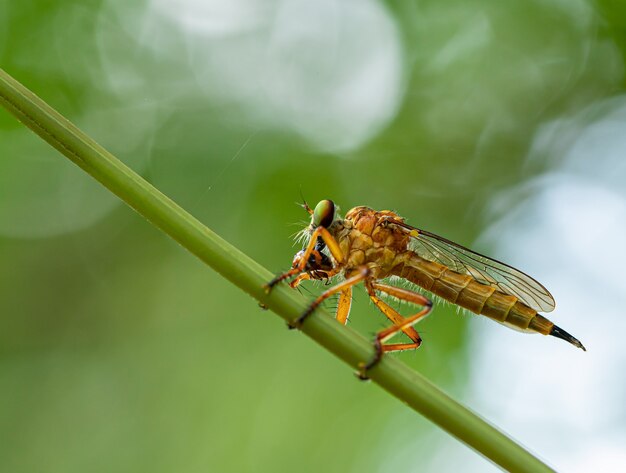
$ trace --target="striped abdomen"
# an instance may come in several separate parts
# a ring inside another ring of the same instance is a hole
[[[423,259],[411,251],[404,263],[397,266],[393,269],[392,274],[402,277],[444,299],[476,313],[481,314],[500,322],[522,330],[529,330],[545,334],[549,334],[554,324],[523,303],[519,301],[517,297],[500,292],[495,287],[479,283],[471,276],[458,273],[441,264]]]

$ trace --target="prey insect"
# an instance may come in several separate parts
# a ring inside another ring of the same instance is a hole
[[[336,215],[334,202],[322,199],[313,210],[305,203],[304,207],[311,216],[311,224],[303,231],[308,240],[304,249],[296,253],[290,270],[274,278],[266,286],[269,290],[281,281],[290,280],[290,286],[295,288],[304,280],[327,280],[338,275],[344,276],[342,281],[326,290],[309,304],[308,308],[289,325],[298,329],[323,301],[334,295],[340,294],[335,318],[342,324],[346,324],[350,310],[353,286],[363,283],[372,302],[393,324],[378,333],[374,340],[375,355],[359,365],[359,377],[367,380],[367,372],[380,361],[384,353],[417,349],[423,341],[414,326],[432,311],[432,302],[419,292],[381,282],[391,276],[402,278],[448,301],[475,313],[484,315],[514,329],[554,336],[584,350],[582,343],[539,313],[552,311],[555,307],[555,301],[547,289],[528,275],[508,265],[475,252],[437,235],[408,225],[402,217],[389,210],[377,211],[364,206],[354,207],[342,218]],[[419,310],[408,316],[402,315],[380,298],[381,293],[416,305]],[[403,334],[410,339],[402,343],[388,343],[396,334]]]

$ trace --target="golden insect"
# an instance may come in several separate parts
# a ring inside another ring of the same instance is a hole
[[[291,278],[290,286],[295,288],[306,279],[327,280],[338,275],[344,276],[342,281],[326,290],[309,304],[299,318],[289,325],[298,329],[321,303],[332,295],[340,294],[335,317],[342,325],[347,322],[352,300],[352,288],[362,281],[372,302],[393,324],[379,332],[374,340],[375,356],[359,365],[359,376],[367,380],[367,372],[379,362],[385,352],[417,349],[423,340],[413,326],[432,311],[432,301],[416,291],[380,282],[392,276],[402,278],[448,301],[475,313],[484,315],[512,328],[558,337],[585,351],[581,342],[537,312],[551,312],[555,307],[555,300],[546,288],[530,276],[506,264],[480,254],[437,235],[408,225],[402,217],[389,210],[377,211],[364,206],[352,208],[343,219],[336,215],[335,204],[330,200],[321,200],[313,210],[304,202],[304,207],[311,216],[311,223],[303,232],[308,241],[304,249],[296,253],[290,270],[276,277],[266,285],[268,290],[280,282]],[[379,297],[381,293],[419,306],[419,311],[404,317]],[[395,334],[404,333],[411,341],[404,343],[387,343]]]

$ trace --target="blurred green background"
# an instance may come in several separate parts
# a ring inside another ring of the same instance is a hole
[[[275,272],[286,269],[297,249],[292,238],[307,216],[295,203],[302,193],[312,204],[330,197],[345,211],[356,205],[396,210],[410,222],[508,262],[535,276],[552,291],[559,305],[552,318],[588,346],[587,354],[550,337],[524,336],[441,303],[419,328],[425,341],[419,352],[397,355],[562,471],[624,471],[626,467],[626,350],[619,336],[626,328],[623,315],[626,217],[626,6],[617,0],[498,1],[248,0],[56,1],[0,2],[0,65],[216,232]],[[147,223],[6,113],[0,111],[0,472],[27,472],[460,471],[491,471],[493,466],[371,384],[360,383],[342,363],[274,317]],[[386,324],[359,289],[356,293],[350,325],[368,335]],[[309,284],[310,297],[321,289]]]

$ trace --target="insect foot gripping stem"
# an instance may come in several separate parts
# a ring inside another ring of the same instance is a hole
[[[319,304],[318,305],[315,300],[313,303],[309,305],[305,311],[295,320],[287,323],[287,325],[290,330],[299,329],[301,328],[305,320],[312,314]]]
[[[577,347],[585,351],[587,350],[580,341],[558,326],[554,325],[549,334],[550,335],[560,339],[564,340]]]
[[[378,336],[373,343],[375,351],[375,353],[371,359],[367,362],[361,362],[358,366],[358,371],[354,374],[362,381],[369,381],[370,379],[368,375],[367,376],[368,371],[378,364],[382,358],[384,352],[382,344]]]

